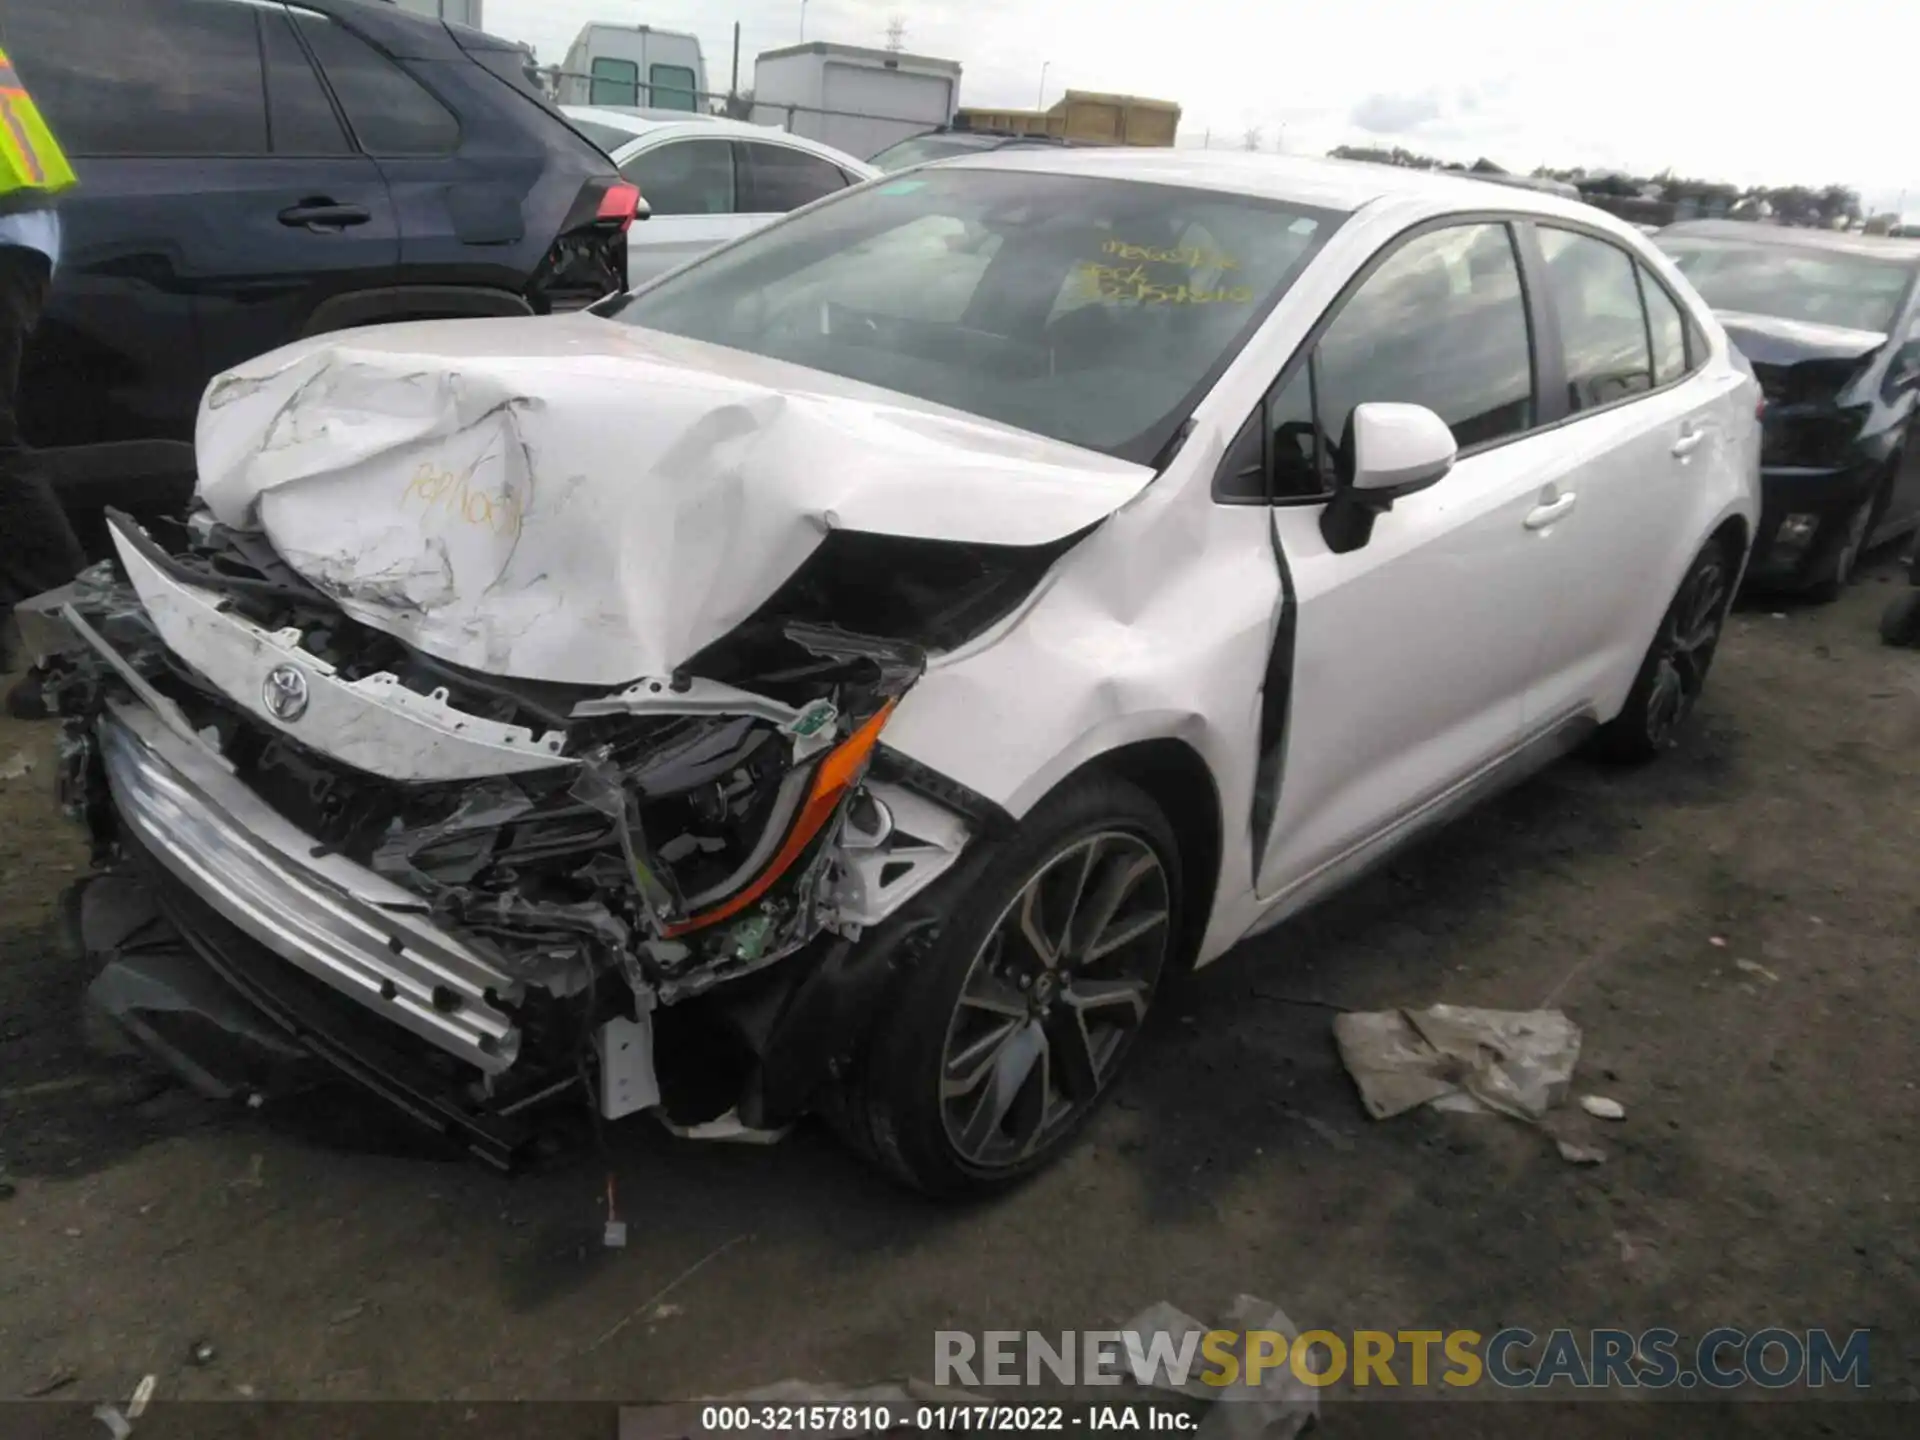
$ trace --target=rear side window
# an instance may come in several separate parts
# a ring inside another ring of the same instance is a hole
[[[363,148],[373,156],[392,157],[447,155],[459,146],[459,122],[435,97],[394,62],[328,18],[311,12],[295,11],[299,23]]]
[[[1661,283],[1642,265],[1637,271],[1646,311],[1652,349],[1654,381],[1655,385],[1665,385],[1681,377],[1688,369],[1685,319],[1677,303]]]
[[[266,87],[271,145],[276,154],[299,156],[343,156],[355,151],[307,55],[293,31],[291,19],[283,13],[260,12],[261,36],[266,64]]]
[[[1316,346],[1316,413],[1325,443],[1342,452],[1353,408],[1366,401],[1424,404],[1447,422],[1463,450],[1529,430],[1535,415],[1528,327],[1518,268],[1508,231],[1504,225],[1468,225],[1435,230],[1408,241],[1367,278],[1346,303]]]
[[[692,112],[697,108],[696,81],[694,71],[690,67],[656,64],[649,67],[649,94],[648,103],[651,107]]]
[[[267,103],[256,9],[231,0],[46,0],[8,5],[0,23],[0,40],[66,153],[81,156],[247,156],[268,154]]]
[[[724,215],[736,212],[733,146],[725,140],[696,139],[666,142],[642,153],[620,167],[624,176],[638,187],[653,215]]]
[[[600,106],[638,106],[639,72],[637,63],[630,60],[602,57],[592,60],[590,71],[589,104]]]
[[[784,213],[845,188],[847,179],[836,166],[821,157],[790,147],[750,142],[739,146],[745,160],[740,210],[750,213]]]
[[[1646,314],[1642,306],[1634,259],[1617,245],[1586,235],[1541,224],[1537,232],[1558,317],[1564,352],[1569,406],[1574,413],[1594,409],[1651,389],[1653,383]]]

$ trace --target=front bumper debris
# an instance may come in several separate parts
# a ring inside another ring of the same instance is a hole
[[[1848,516],[1870,489],[1875,472],[1869,467],[1811,468],[1767,466],[1762,469],[1762,512],[1746,579],[1756,587],[1786,591],[1812,584],[1823,575],[1843,541]],[[1792,515],[1812,515],[1817,522],[1811,535],[1791,543],[1781,535],[1782,522]]]
[[[424,916],[419,897],[340,856],[313,856],[317,846],[155,717],[129,705],[117,705],[98,722],[101,757],[119,819],[131,836],[182,884],[267,949],[327,985],[487,1074],[510,1067],[519,1049],[519,1032],[494,1001],[518,995],[516,982]]]
[[[178,555],[115,515],[120,573],[98,566],[57,597],[41,597],[79,642],[52,659],[47,691],[63,720],[61,798],[92,833],[99,875],[80,896],[94,1010],[209,1096],[262,1096],[312,1075],[316,1058],[495,1164],[512,1166],[548,1103],[570,1094],[612,1119],[645,1108],[680,1132],[706,1136],[725,1117],[769,1132],[802,1115],[864,1040],[892,975],[921,952],[933,884],[949,873],[985,821],[879,742],[888,716],[925,661],[916,643],[849,632],[805,608],[757,616],[692,670],[604,691],[475,675],[363,629],[287,570],[259,539],[189,525]]]

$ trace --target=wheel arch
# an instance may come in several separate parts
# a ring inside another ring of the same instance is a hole
[[[1722,521],[1709,537],[1709,543],[1716,543],[1729,547],[1737,568],[1744,566],[1751,542],[1751,528],[1743,514],[1734,514]]]
[[[1132,741],[1093,756],[1055,784],[1049,795],[1095,773],[1112,775],[1136,786],[1161,809],[1174,831],[1179,850],[1182,884],[1182,919],[1176,958],[1183,968],[1191,966],[1212,915],[1221,874],[1224,839],[1224,813],[1215,776],[1200,753],[1184,740],[1162,737]]]

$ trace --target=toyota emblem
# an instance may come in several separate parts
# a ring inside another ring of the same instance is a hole
[[[264,707],[271,717],[284,723],[296,721],[307,709],[310,698],[309,684],[303,672],[294,666],[284,664],[275,667],[267,675],[263,686],[262,699]]]

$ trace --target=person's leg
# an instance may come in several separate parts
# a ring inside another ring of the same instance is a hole
[[[85,556],[66,516],[21,435],[17,409],[19,377],[27,340],[39,317],[49,285],[51,266],[46,256],[25,247],[0,245],[0,650],[10,643],[13,609],[18,602],[69,581],[85,564]],[[1,669],[10,668],[11,657],[0,653]]]

